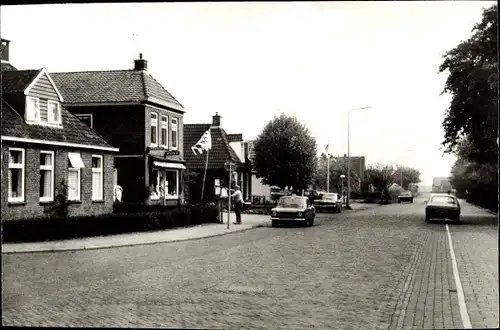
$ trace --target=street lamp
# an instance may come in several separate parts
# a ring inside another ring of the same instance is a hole
[[[344,202],[344,180],[346,176],[342,174],[341,176],[340,174],[341,182],[341,194],[342,202]]]
[[[365,106],[367,107],[362,107],[356,108],[349,110],[348,115],[348,160],[347,187],[347,195],[346,208],[350,210],[350,203],[349,205],[350,199],[350,183],[351,171],[350,173],[351,168],[350,149],[350,116],[352,111],[373,108],[370,106]]]

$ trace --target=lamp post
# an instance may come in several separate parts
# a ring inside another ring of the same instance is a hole
[[[350,210],[350,185],[351,169],[350,148],[350,116],[353,111],[357,110],[368,109],[372,107],[370,106],[365,106],[367,107],[362,107],[356,108],[349,110],[348,115],[348,165],[347,182],[347,193],[346,208]]]
[[[341,176],[340,174],[341,182],[341,195],[342,201],[344,204],[344,180],[346,176],[343,173]]]

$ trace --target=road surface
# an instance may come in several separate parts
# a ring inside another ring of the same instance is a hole
[[[454,275],[446,224],[440,223],[424,223],[423,198],[416,198],[413,204],[392,204],[361,211],[347,211],[340,214],[318,214],[315,227],[258,228],[248,231],[194,241],[73,252],[2,254],[3,325],[18,326],[61,326],[200,328],[298,328],[381,329],[464,328],[464,319]],[[496,217],[465,203],[463,207],[463,225],[449,225],[460,282],[465,299],[465,308],[472,328],[496,327],[498,323],[498,230]]]

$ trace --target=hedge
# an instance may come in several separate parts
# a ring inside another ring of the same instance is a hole
[[[2,227],[3,242],[28,242],[45,241],[120,234],[124,233],[143,232],[191,226],[206,223],[218,223],[216,206],[196,206],[185,206],[145,212],[116,213],[98,216],[61,217],[41,218],[20,220],[3,222]]]

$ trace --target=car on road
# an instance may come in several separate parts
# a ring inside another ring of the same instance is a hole
[[[405,191],[401,193],[400,193],[397,198],[398,203],[407,202],[413,203],[413,196],[411,191]]]
[[[315,210],[308,197],[292,195],[293,196],[283,196],[279,198],[276,207],[271,210],[271,218],[272,226],[274,227],[281,223],[299,222],[306,225],[314,226]]]
[[[319,213],[320,212],[324,212],[331,211],[335,213],[340,213],[342,208],[342,201],[340,197],[337,193],[323,193],[320,198],[315,200],[314,203],[315,210]]]
[[[461,208],[458,200],[455,196],[446,194],[431,194],[429,198],[425,203],[426,204],[425,213],[425,222],[428,222],[433,219],[447,219],[451,220],[455,222],[459,222],[460,218]]]

